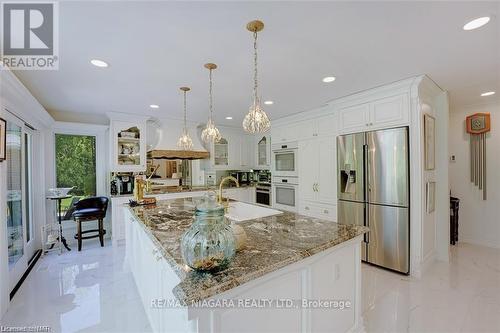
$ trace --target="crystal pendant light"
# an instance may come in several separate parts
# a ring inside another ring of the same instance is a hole
[[[243,121],[243,127],[246,132],[253,133],[262,133],[268,131],[270,128],[270,121],[267,115],[263,109],[260,103],[257,90],[258,86],[257,71],[257,33],[264,29],[264,23],[260,21],[256,20],[248,23],[247,26],[247,30],[253,32],[254,40],[254,80],[253,99],[253,103]]]
[[[219,131],[215,125],[213,114],[213,104],[212,81],[212,71],[217,68],[217,65],[213,63],[208,63],[203,66],[209,70],[209,117],[206,126],[201,135],[202,139],[205,143],[214,142],[216,143],[220,141],[221,135]]]
[[[182,133],[182,134],[179,138],[177,143],[177,147],[183,150],[192,150],[193,148],[193,143],[188,131],[187,126],[187,122],[186,117],[187,119],[186,100],[186,93],[191,90],[190,89],[189,87],[181,87],[180,90],[182,90],[184,95],[184,102],[183,106],[184,110],[184,127]]]

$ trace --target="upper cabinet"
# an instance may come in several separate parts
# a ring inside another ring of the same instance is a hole
[[[254,137],[232,129],[227,130],[221,130],[223,137],[218,143],[212,143],[210,149],[211,154],[210,161],[210,165],[207,165],[206,168],[216,170],[228,170],[249,169],[254,167],[254,156],[255,152],[254,145]]]
[[[256,158],[255,164],[257,169],[269,169],[271,160],[271,139],[269,135],[257,135],[256,137],[255,146],[256,150],[256,154],[255,158]]]
[[[291,124],[282,125],[277,127],[273,127],[272,129],[272,133],[273,141],[275,144],[285,142],[295,141],[299,139],[299,130],[301,126],[302,125],[297,123],[295,124],[291,123]]]
[[[273,127],[272,132],[273,143],[287,142],[326,136],[332,136],[337,135],[337,124],[336,115],[332,113],[331,115],[326,115],[311,119],[299,121],[292,123],[285,124]]]
[[[223,168],[229,166],[229,143],[227,139],[223,137],[224,138],[221,138],[219,142],[213,144],[213,155],[212,153],[213,166],[217,168],[218,167]]]
[[[409,124],[409,103],[408,94],[404,93],[399,95],[389,97],[376,100],[372,102],[347,107],[339,110],[339,132],[342,134],[366,131],[397,126],[403,126]]]
[[[146,170],[146,119],[134,121],[127,121],[115,119],[112,118],[110,124],[111,159],[111,171],[120,172],[140,172]]]

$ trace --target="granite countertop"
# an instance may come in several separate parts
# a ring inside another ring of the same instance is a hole
[[[246,248],[237,253],[227,269],[216,273],[200,273],[190,269],[183,261],[180,248],[180,240],[183,234],[191,225],[195,208],[195,198],[178,199],[158,201],[156,205],[132,207],[130,209],[137,220],[160,250],[167,261],[182,281],[173,290],[174,294],[182,304],[189,304],[211,297],[308,257],[368,232],[368,228],[362,226],[344,225],[288,212],[278,215],[245,221],[237,224],[243,227],[247,235]]]
[[[153,196],[162,194],[177,193],[191,192],[206,191],[212,190],[217,191],[219,190],[219,186],[194,186],[187,188],[180,188],[163,189],[151,192],[146,192],[144,196]],[[133,194],[118,194],[110,196],[113,198],[128,197],[133,197]],[[244,188],[255,187],[257,184],[242,184],[239,188]],[[229,186],[225,185],[224,190],[237,188],[236,186]]]

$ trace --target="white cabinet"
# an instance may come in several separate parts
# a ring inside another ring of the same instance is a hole
[[[111,166],[111,171],[120,172],[140,172],[146,170],[146,119],[138,119],[134,121],[127,121],[112,118],[110,122]]]
[[[254,156],[255,152],[254,147],[254,137],[246,134],[234,131],[224,131],[222,139],[217,143],[212,143],[210,151],[211,151],[210,164],[209,169],[220,170],[228,170],[249,169],[254,167]]]
[[[370,116],[370,126],[378,128],[405,125],[409,122],[409,102],[407,94],[402,94],[395,96],[381,99],[371,103]]]
[[[333,113],[332,115],[325,116],[304,121],[300,123],[300,127],[298,133],[300,139],[308,139],[325,136],[329,136],[336,135],[337,131],[337,124],[336,117]]]
[[[409,104],[408,95],[406,93],[398,95],[379,99],[372,102],[357,105],[344,108],[339,111],[339,130],[342,134],[366,131],[399,126],[407,125],[409,121]]]
[[[271,162],[271,137],[268,135],[257,135],[255,138],[254,149],[255,147],[255,167],[258,169],[269,169]]]
[[[235,166],[239,168],[248,169],[253,168],[254,164],[254,140],[253,136],[247,135],[242,135],[239,139],[240,144],[239,147],[239,164]]]
[[[369,126],[369,114],[370,106],[367,102],[366,104],[357,105],[339,110],[339,130],[344,133],[347,133],[366,130]]]
[[[224,168],[229,166],[229,143],[227,139],[223,137],[219,141],[219,142],[213,144],[212,147],[212,155],[211,153],[212,164],[214,168]]]
[[[336,220],[337,191],[336,180],[336,137],[332,136],[300,141],[299,146],[299,212],[302,214],[330,220]]]
[[[292,124],[288,124],[272,128],[272,133],[271,133],[273,140],[274,143],[279,143],[286,142],[295,141],[299,139],[300,130],[301,128],[301,124],[299,123],[290,123]]]
[[[125,237],[125,222],[126,217],[124,215],[125,210],[129,201],[133,197],[111,197],[111,211],[112,217],[111,224],[112,222],[111,232],[113,245],[116,246],[119,242],[124,241]]]

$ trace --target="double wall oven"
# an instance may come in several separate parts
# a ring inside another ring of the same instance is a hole
[[[290,142],[288,143],[276,144],[272,146],[273,152],[273,177],[272,181],[273,203],[273,208],[295,212],[298,210],[298,142]]]

